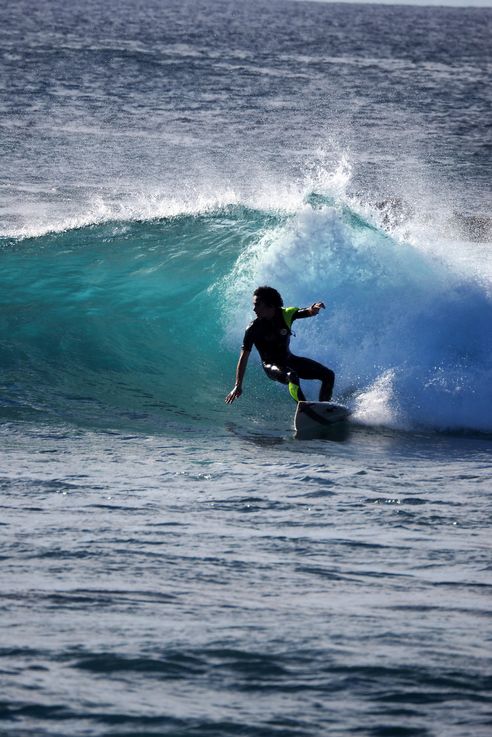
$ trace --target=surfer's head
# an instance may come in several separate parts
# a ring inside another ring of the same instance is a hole
[[[279,292],[272,287],[266,286],[261,286],[256,289],[253,294],[253,309],[258,318],[272,319],[277,309],[283,306],[283,301]]]

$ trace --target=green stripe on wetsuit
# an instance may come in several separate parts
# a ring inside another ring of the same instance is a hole
[[[288,387],[290,394],[295,401],[299,403],[299,392],[300,388],[299,384],[296,384],[292,382],[288,382]]]
[[[297,307],[289,307],[287,308],[281,308],[282,313],[284,321],[289,329],[290,331],[292,324],[295,313],[300,309]]]

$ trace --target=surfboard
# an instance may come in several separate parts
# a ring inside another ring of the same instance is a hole
[[[330,402],[322,402],[300,401],[297,405],[294,421],[295,430],[299,433],[325,428],[338,422],[345,420],[350,414],[349,409],[345,406]]]

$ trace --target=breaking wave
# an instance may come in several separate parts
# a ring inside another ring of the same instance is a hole
[[[277,286],[288,305],[305,305],[322,298],[328,307],[318,318],[300,323],[292,350],[329,364],[337,373],[336,395],[352,405],[355,422],[409,428],[492,430],[490,399],[492,299],[489,280],[482,275],[480,250],[468,251],[466,261],[420,239],[407,240],[381,226],[380,212],[368,213],[344,201],[312,194],[298,207],[283,211],[254,208],[235,202],[141,220],[122,218],[28,238],[3,237],[0,241],[3,305],[0,321],[1,411],[4,417],[25,417],[41,413],[64,421],[106,426],[121,422],[163,428],[175,422],[224,424],[234,411],[248,417],[285,419],[293,410],[284,389],[267,381],[253,361],[248,369],[244,396],[231,409],[222,402],[231,385],[243,330],[251,318],[251,291],[261,282]],[[315,388],[306,386],[308,395],[315,396]]]

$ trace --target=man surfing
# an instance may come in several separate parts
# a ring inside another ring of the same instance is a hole
[[[304,379],[321,381],[319,401],[327,402],[331,399],[335,378],[334,371],[311,359],[293,355],[290,351],[291,326],[294,320],[316,316],[325,306],[323,302],[317,302],[306,308],[291,307],[285,308],[280,293],[270,286],[261,286],[256,289],[253,296],[253,309],[257,317],[246,330],[236,372],[236,382],[234,387],[224,400],[229,405],[242,394],[242,386],[247,364],[253,345],[257,348],[265,372],[270,379],[288,385],[290,394],[296,402],[305,401],[305,397],[300,387],[299,380]]]

